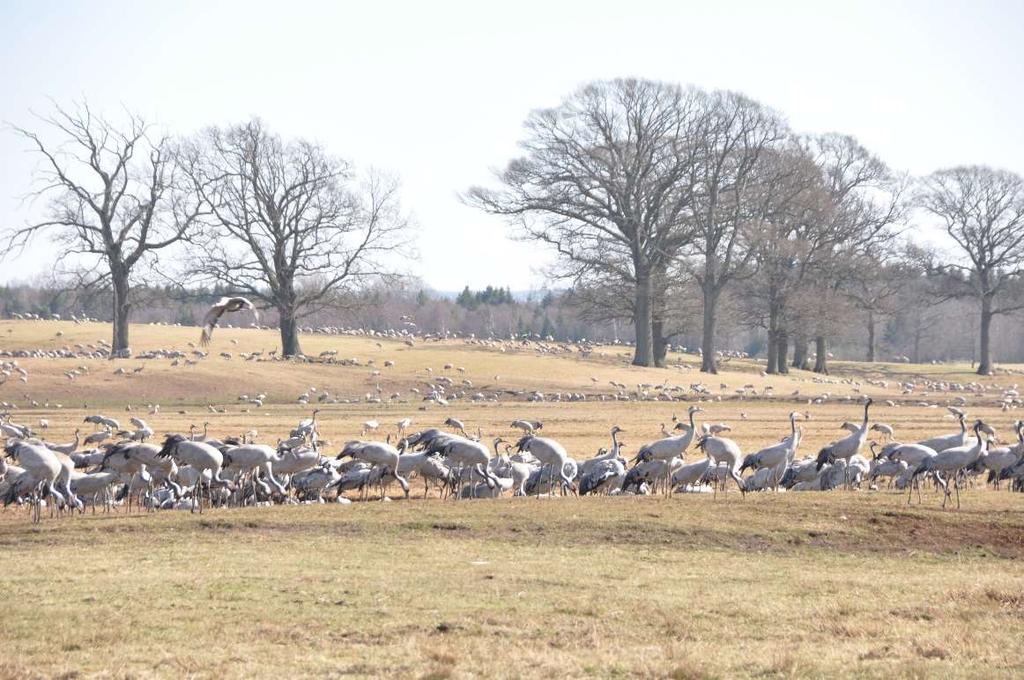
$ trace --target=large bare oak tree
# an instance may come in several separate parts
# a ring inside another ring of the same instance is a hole
[[[749,243],[749,227],[763,217],[765,193],[773,190],[774,178],[766,171],[762,159],[791,137],[787,126],[774,112],[755,101],[734,92],[716,92],[704,100],[705,114],[701,116],[701,126],[694,136],[697,161],[690,166],[686,183],[697,188],[692,224],[696,232],[694,273],[703,295],[702,372],[717,373],[717,353],[716,334],[719,306],[723,292],[735,279],[743,274],[755,253]]]
[[[889,248],[905,218],[905,178],[895,175],[888,166],[850,135],[830,134],[801,137],[801,144],[814,159],[822,174],[828,199],[828,209],[817,214],[820,222],[812,227],[826,242],[823,263],[808,281],[814,292],[811,304],[813,328],[808,328],[803,334],[814,338],[816,354],[813,370],[818,373],[828,373],[829,337],[838,326],[855,323],[843,305],[838,304],[841,291],[851,277],[864,274],[854,272],[854,268],[875,250]]]
[[[201,277],[222,283],[237,293],[247,295],[278,313],[283,356],[301,355],[297,324],[303,315],[335,302],[342,293],[385,275],[398,266],[392,259],[405,241],[407,221],[400,207],[397,180],[374,173],[361,182],[348,162],[329,154],[320,144],[300,139],[286,141],[268,131],[259,119],[231,127],[208,129],[191,141],[183,163],[197,194],[212,214],[202,256],[196,258],[195,270]]]
[[[665,281],[672,260],[691,239],[690,222],[692,191],[688,179],[697,149],[692,140],[692,129],[701,112],[699,91],[647,80],[623,79],[593,82],[578,90],[555,108],[533,111],[525,122],[526,137],[520,142],[525,154],[509,163],[499,176],[501,189],[472,188],[466,201],[494,214],[504,215],[518,222],[524,237],[549,245],[557,253],[561,267],[558,275],[579,284],[601,280],[623,292],[636,330],[635,365],[653,366],[655,355],[652,331],[659,281]]]
[[[142,117],[126,112],[123,124],[94,113],[86,103],[67,109],[55,106],[52,114],[38,117],[41,129],[14,128],[41,158],[33,196],[47,201],[46,217],[13,232],[8,244],[11,251],[20,252],[34,236],[45,233],[51,236],[56,247],[57,266],[65,265],[79,277],[80,286],[108,286],[112,293],[113,345],[114,355],[129,352],[129,327],[133,283],[146,278],[143,273],[155,266],[157,253],[188,236],[196,227],[204,209],[181,187],[172,140],[156,134]]]
[[[994,317],[1024,309],[1024,303],[1006,294],[1013,290],[1024,272],[1024,178],[1014,173],[982,166],[963,166],[938,171],[924,179],[918,195],[918,205],[939,219],[946,232],[961,252],[961,260],[944,266],[950,296],[976,298],[980,309],[980,354],[977,372],[984,376],[993,370],[991,351],[991,325]]]

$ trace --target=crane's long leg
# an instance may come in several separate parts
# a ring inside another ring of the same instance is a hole
[[[147,487],[147,509],[150,513],[154,513],[157,510],[155,493],[156,489],[156,481],[151,477]]]
[[[66,505],[68,501],[62,494],[57,491],[52,482],[46,482],[46,490],[56,506],[60,507]]]
[[[935,480],[938,486],[941,486],[944,495],[943,500],[942,507],[945,508],[948,499],[950,494],[948,488],[948,481],[944,480],[938,472],[934,473]]]

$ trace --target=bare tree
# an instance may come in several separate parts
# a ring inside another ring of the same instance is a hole
[[[692,213],[695,232],[694,274],[703,294],[702,372],[717,373],[716,327],[719,302],[726,287],[745,270],[753,254],[747,239],[749,224],[759,221],[764,204],[763,195],[772,179],[758,172],[764,169],[760,164],[763,154],[783,142],[789,135],[787,127],[777,115],[757,102],[736,93],[719,91],[706,99],[704,115],[700,116],[701,128],[694,137],[698,161],[690,165],[687,184],[698,188]]]
[[[15,127],[15,131],[30,142],[42,161],[35,178],[38,185],[31,195],[48,201],[48,217],[16,231],[9,237],[9,251],[20,252],[36,234],[49,233],[57,249],[57,268],[65,263],[80,276],[80,287],[109,286],[113,297],[113,350],[116,355],[129,351],[129,321],[133,301],[132,288],[155,263],[157,252],[179,242],[196,228],[204,210],[180,186],[174,150],[169,136],[151,136],[152,130],[142,117],[128,113],[123,126],[91,111],[85,103],[68,110],[55,105],[53,114],[39,117],[44,132]]]
[[[902,219],[900,180],[852,137],[829,134],[800,139],[801,152],[779,157],[794,166],[794,174],[784,178],[773,198],[778,209],[765,211],[768,216],[753,242],[759,273],[752,288],[751,298],[763,297],[767,305],[768,351],[768,373],[786,373],[789,336],[795,339],[794,367],[805,368],[809,326],[815,327],[816,371],[827,372],[828,334],[845,321],[849,327],[848,307],[836,303],[836,293],[845,294],[849,300],[879,306],[895,294],[881,285],[879,266],[884,263],[895,225]],[[875,314],[868,312],[870,346],[875,347]],[[792,303],[802,297],[799,307]]]
[[[980,355],[977,372],[983,376],[993,371],[991,352],[991,325],[994,317],[1024,309],[1024,302],[1009,295],[1024,271],[1024,178],[1014,173],[981,166],[962,166],[938,171],[924,179],[918,195],[918,203],[924,210],[940,219],[946,232],[962,253],[962,263],[948,263],[943,269],[949,286],[950,296],[975,298],[980,306]]]
[[[853,270],[866,254],[890,248],[905,217],[904,178],[895,176],[886,165],[851,136],[835,134],[802,137],[801,143],[818,165],[823,176],[830,209],[819,213],[823,221],[816,228],[824,237],[830,249],[825,266],[817,267],[817,275],[809,283],[814,287],[818,312],[810,318],[816,327],[813,333],[816,349],[815,373],[828,373],[828,333],[839,323],[851,324],[846,307],[837,303],[844,281],[854,275]]]
[[[864,314],[867,333],[865,360],[869,362],[876,362],[878,326],[879,320],[895,312],[902,293],[911,279],[911,271],[897,262],[890,262],[885,253],[870,252],[858,259],[850,270],[850,275],[842,284],[842,292],[856,309]]]
[[[941,320],[960,316],[947,301],[945,305],[939,301],[942,297],[936,295],[936,289],[942,286],[931,279],[941,278],[930,263],[931,253],[910,244],[905,253],[903,284],[893,305],[893,312],[886,326],[885,337],[898,353],[904,353],[901,359],[911,363],[921,363],[925,356],[924,348],[933,348],[938,335],[948,338],[949,334],[942,332]],[[928,358],[936,358],[935,352],[928,352]],[[974,344],[973,336],[970,345]]]
[[[532,112],[526,122],[525,155],[512,161],[499,176],[502,189],[471,188],[466,201],[491,213],[516,219],[524,237],[551,246],[559,256],[559,275],[580,285],[596,280],[621,284],[615,288],[628,292],[636,334],[634,364],[648,366],[654,362],[653,326],[655,287],[677,253],[690,241],[689,223],[692,188],[688,180],[697,150],[691,139],[703,96],[699,91],[653,81],[630,79],[594,82],[582,88],[556,108]]]
[[[791,148],[766,151],[762,161],[773,180],[762,193],[764,204],[760,210],[761,217],[749,225],[747,238],[754,270],[747,280],[741,300],[748,319],[767,331],[767,374],[788,373],[787,360],[792,299],[808,278],[831,256],[837,235],[821,226],[829,224],[820,214],[830,208],[819,168],[803,150],[794,144]]]
[[[361,184],[355,180],[350,164],[329,154],[322,146],[305,140],[285,141],[267,131],[259,119],[225,129],[209,128],[190,143],[186,167],[196,193],[212,212],[211,230],[204,244],[205,257],[196,264],[197,274],[206,279],[219,281],[237,292],[252,297],[278,312],[283,355],[301,355],[297,323],[303,316],[331,303],[335,296],[390,273],[388,256],[402,245],[407,222],[399,207],[398,181],[375,174]]]

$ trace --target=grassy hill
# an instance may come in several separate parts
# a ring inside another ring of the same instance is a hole
[[[837,362],[831,377],[800,371],[787,376],[763,376],[757,362],[730,360],[717,377],[699,373],[696,356],[670,355],[671,369],[632,367],[628,347],[601,347],[587,356],[550,345],[479,344],[460,340],[415,343],[411,348],[399,340],[359,336],[303,335],[303,349],[309,357],[335,351],[335,361],[242,360],[240,353],[263,352],[264,360],[279,343],[275,331],[219,327],[207,357],[193,366],[173,365],[170,359],[18,359],[30,375],[24,384],[14,376],[0,387],[0,399],[18,407],[16,418],[33,424],[43,417],[51,423],[51,438],[69,438],[84,413],[103,411],[115,417],[130,407],[160,431],[174,431],[209,422],[213,431],[225,434],[257,429],[271,442],[314,408],[297,404],[299,395],[309,394],[314,404],[323,391],[346,403],[322,405],[323,432],[339,442],[358,434],[365,419],[378,419],[388,431],[400,418],[414,417],[414,427],[434,426],[452,414],[488,435],[509,434],[508,421],[521,417],[545,420],[547,433],[562,438],[580,456],[608,443],[606,433],[614,423],[627,430],[626,440],[634,447],[659,435],[661,425],[685,414],[686,403],[658,401],[614,401],[614,382],[627,385],[634,394],[639,384],[680,386],[687,404],[697,399],[688,387],[699,382],[709,389],[701,419],[728,423],[745,451],[776,441],[785,432],[787,413],[794,409],[811,416],[804,426],[808,449],[836,438],[841,421],[859,419],[862,410],[852,400],[868,393],[878,400],[872,418],[893,424],[907,439],[952,429],[943,406],[963,395],[972,413],[993,420],[1007,432],[1014,415],[996,409],[1004,388],[1015,384],[1019,376],[1011,374],[979,379],[966,365],[918,366]],[[109,337],[108,325],[42,321],[1,321],[0,346],[6,350],[75,350]],[[135,354],[158,349],[191,352],[199,334],[196,328],[139,324],[131,329]],[[467,396],[483,393],[487,401],[454,400],[445,408],[421,399],[441,374],[450,377]],[[899,383],[909,380],[923,386],[926,380],[980,384],[977,392],[944,392],[922,388],[906,396]],[[532,392],[587,394],[586,402],[526,402]],[[239,395],[266,394],[262,409],[239,401]],[[756,396],[736,395],[743,386],[752,386]],[[824,404],[807,403],[825,393],[831,395]],[[160,404],[159,416],[145,416],[153,404]],[[382,397],[382,404],[367,403],[367,395]],[[886,407],[883,400],[896,400],[898,407]],[[84,368],[71,380],[65,373]],[[341,360],[355,360],[359,365],[342,365]]]
[[[9,597],[0,624],[0,678],[69,677],[323,677],[395,675],[420,678],[501,677],[1020,677],[1022,665],[1024,495],[975,488],[964,493],[964,511],[942,512],[934,490],[909,509],[902,492],[872,491],[708,496],[505,499],[459,502],[429,500],[211,510],[201,516],[182,512],[89,514],[30,525],[25,509],[0,510],[0,560]],[[138,413],[161,433],[209,423],[213,434],[238,434],[254,428],[271,443],[312,409],[295,401],[312,387],[350,401],[322,407],[321,428],[335,450],[374,417],[390,432],[402,416],[425,428],[457,415],[485,436],[512,436],[511,418],[536,418],[577,457],[591,456],[614,423],[625,428],[629,456],[692,401],[613,401],[610,382],[708,386],[702,420],[728,423],[745,452],[779,440],[791,409],[806,413],[804,455],[842,434],[837,425],[863,413],[854,400],[866,393],[879,398],[875,415],[908,440],[955,429],[942,406],[963,395],[970,410],[1006,433],[1017,413],[997,408],[1002,392],[1017,380],[1011,373],[980,380],[975,391],[951,391],[922,387],[903,395],[902,380],[975,382],[969,367],[839,364],[828,381],[808,373],[765,378],[755,362],[730,361],[718,377],[698,374],[693,356],[673,356],[680,368],[642,369],[630,366],[625,348],[603,347],[588,356],[539,347],[486,346],[458,341],[413,344],[363,337],[304,336],[302,345],[311,357],[330,350],[362,364],[240,360],[239,352],[268,351],[278,345],[272,332],[219,328],[209,357],[192,366],[171,367],[171,360],[22,359],[28,382],[14,376],[0,387],[0,401],[12,402],[14,419],[34,425],[45,417],[50,440],[66,440],[89,412],[101,411],[123,419]],[[108,327],[54,322],[0,322],[3,350],[59,349],[107,338]],[[443,374],[499,400],[430,405],[412,392]],[[198,329],[141,325],[132,329],[134,349],[190,349]],[[525,402],[532,391],[587,393],[586,402]],[[263,408],[237,401],[238,394],[268,394]],[[383,403],[365,402],[380,384]],[[750,383],[758,396],[735,393]],[[85,366],[72,381],[64,373]]]

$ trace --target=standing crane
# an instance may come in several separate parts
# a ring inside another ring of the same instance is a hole
[[[943,506],[944,509],[951,496],[948,485],[951,480],[955,488],[957,500],[957,509],[960,509],[959,485],[957,477],[964,470],[977,462],[979,458],[985,454],[987,446],[987,439],[983,438],[981,434],[985,426],[981,420],[977,420],[973,429],[976,439],[975,443],[946,449],[927,459],[914,471],[913,478],[928,473],[932,473],[944,491]]]
[[[864,407],[864,415],[861,425],[854,428],[848,436],[833,442],[819,451],[816,464],[819,471],[826,463],[830,464],[841,458],[848,463],[851,458],[859,454],[865,443],[868,430],[869,407],[874,403],[870,397],[865,400]]]
[[[576,490],[573,485],[573,481],[565,472],[565,466],[570,457],[562,445],[553,439],[539,437],[529,434],[522,437],[515,446],[518,452],[528,452],[540,461],[544,465],[550,465],[549,480],[549,485],[553,485],[553,477],[556,469],[561,479],[561,487],[563,492],[567,490],[575,494]]]
[[[373,465],[378,465],[387,468],[399,483],[404,492],[408,492],[409,486],[407,480],[399,474],[398,468],[401,452],[389,444],[381,442],[365,441],[348,441],[335,459],[339,460],[346,457],[364,461]],[[380,480],[381,501],[385,495],[383,484],[383,476]]]
[[[802,415],[797,412],[791,412],[789,416],[791,427],[791,434],[779,443],[746,456],[739,471],[741,473],[749,467],[756,471],[767,467],[772,471],[767,483],[777,492],[779,483],[787,465],[793,461],[801,438],[801,432],[796,426],[796,420]]]

